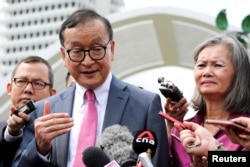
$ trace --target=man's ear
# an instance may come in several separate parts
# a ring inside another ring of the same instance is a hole
[[[10,83],[8,83],[6,87],[7,91],[7,94],[10,96],[12,88],[12,84]]]
[[[52,96],[56,94],[56,89],[52,88],[50,90],[50,96]]]
[[[62,47],[60,47],[61,56],[63,61],[64,66],[66,67],[66,63],[65,60],[66,56],[67,56],[64,48]]]

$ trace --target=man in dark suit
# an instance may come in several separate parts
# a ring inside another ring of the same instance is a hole
[[[12,113],[18,108],[22,106],[30,100],[37,101],[55,94],[56,92],[53,86],[53,72],[48,62],[44,59],[40,57],[36,56],[28,56],[20,61],[16,66],[12,73],[11,80],[7,85],[7,92],[11,100],[12,104],[10,111],[10,115],[8,120],[4,120],[0,122],[0,167],[6,167],[10,166],[15,154],[15,153],[19,146],[22,138],[22,129],[26,122],[30,119],[29,115],[23,113],[19,113],[18,116]]]
[[[86,107],[84,96],[85,90],[92,90],[95,95],[95,102],[98,112],[97,139],[105,128],[115,124],[119,124],[128,127],[130,131],[134,134],[142,130],[152,130],[156,135],[159,143],[155,154],[153,158],[153,163],[155,167],[166,167],[168,162],[168,146],[165,122],[158,114],[162,109],[159,95],[139,88],[119,80],[111,73],[111,64],[114,59],[114,55],[115,43],[113,39],[113,33],[111,25],[109,21],[92,10],[80,9],[72,14],[62,25],[59,34],[61,45],[61,53],[64,64],[70,73],[75,78],[76,83],[62,92],[52,97],[36,103],[36,111],[31,114],[31,121],[26,125],[21,146],[16,155],[13,166],[27,167],[31,166],[42,167],[50,166],[61,167],[72,167],[75,158],[81,121],[85,114],[81,111]]]

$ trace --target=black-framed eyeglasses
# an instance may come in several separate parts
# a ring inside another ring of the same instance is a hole
[[[86,51],[87,52],[91,59],[94,60],[100,60],[104,58],[106,54],[106,51],[107,47],[111,40],[109,40],[106,45],[102,46],[96,46],[91,48],[87,50],[86,50],[79,48],[68,49],[64,48],[66,51],[71,61],[76,62],[81,62],[85,59],[86,55]]]
[[[17,87],[22,87],[26,86],[30,83],[32,85],[33,89],[41,90],[45,88],[47,85],[51,86],[51,84],[49,83],[47,83],[41,80],[32,80],[30,81],[25,78],[13,78],[12,81],[14,82]]]

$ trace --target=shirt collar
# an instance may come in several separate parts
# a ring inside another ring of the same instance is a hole
[[[93,90],[95,94],[97,102],[98,103],[101,105],[105,102],[108,97],[108,95],[109,91],[112,78],[112,76],[111,72],[110,72],[107,77],[107,78],[102,85],[101,85],[95,89]],[[75,94],[76,92],[77,96],[83,97],[83,95],[87,89],[84,87],[80,85],[76,82],[76,89]]]

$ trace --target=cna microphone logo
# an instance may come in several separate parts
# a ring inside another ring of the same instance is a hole
[[[155,145],[156,143],[155,136],[151,131],[145,130],[147,131],[143,131],[138,134],[136,140],[137,143],[146,143],[151,145]]]
[[[146,151],[151,150],[151,156],[153,156],[156,150],[158,143],[156,135],[151,131],[149,130],[144,130],[139,132],[138,132],[133,141],[133,150],[138,154],[142,153],[143,152],[148,152]]]

